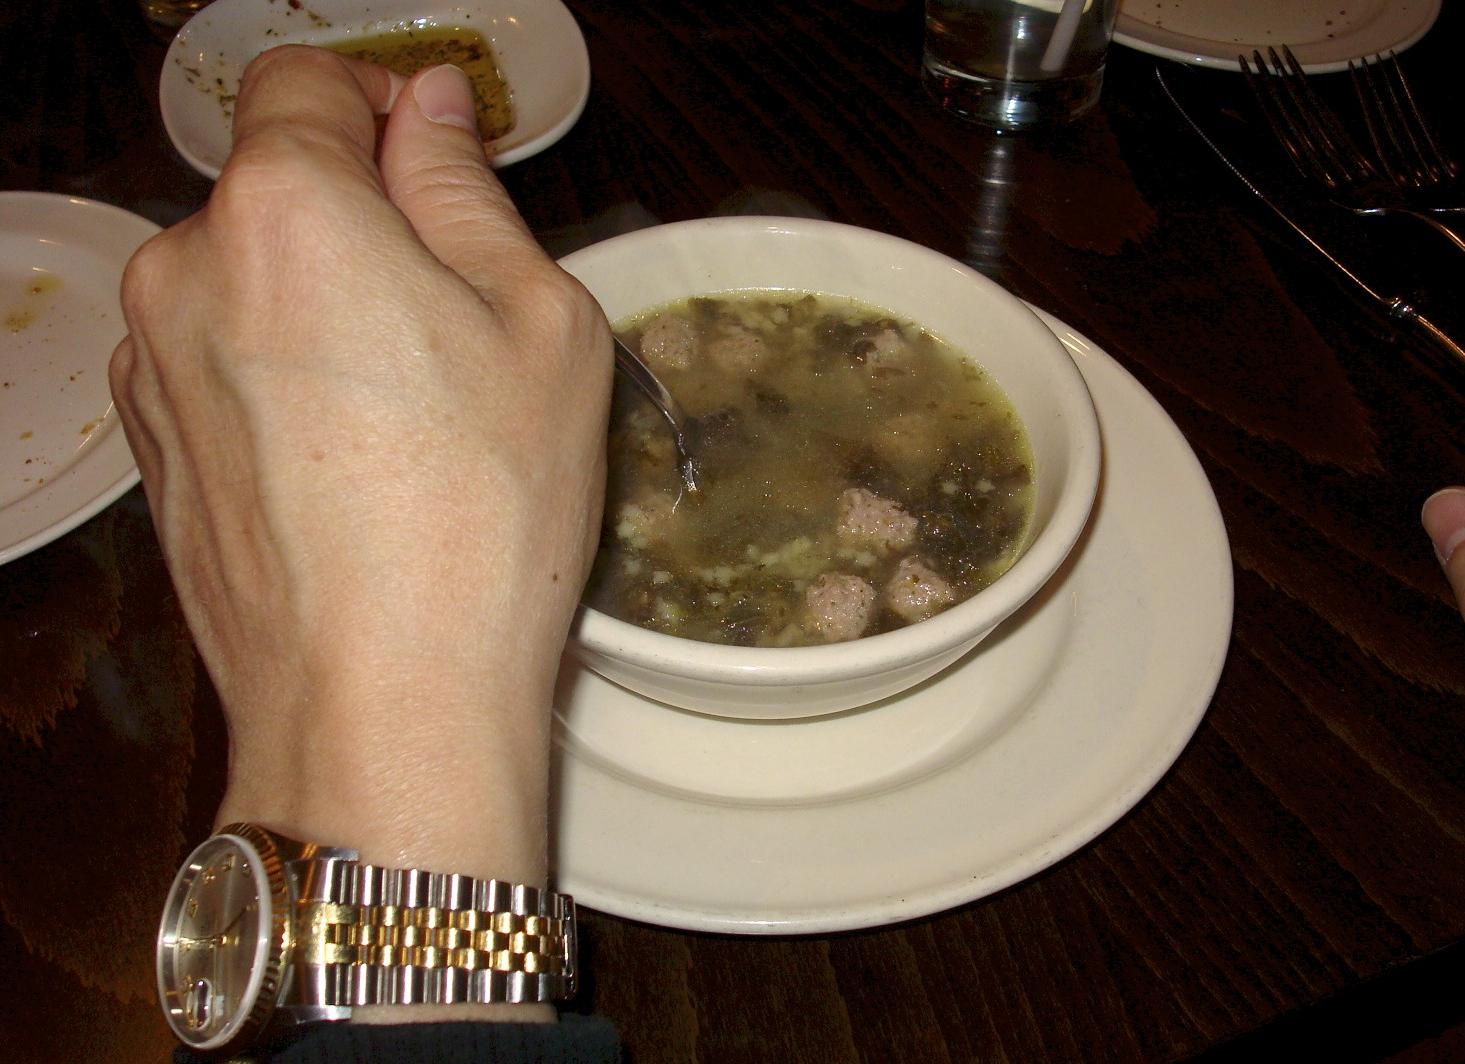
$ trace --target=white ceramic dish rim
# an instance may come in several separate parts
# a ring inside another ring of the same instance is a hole
[[[1260,40],[1253,42],[1226,42],[1174,32],[1126,13],[1122,6],[1116,21],[1113,39],[1117,43],[1151,55],[1202,67],[1239,72],[1238,54],[1250,54],[1253,49],[1289,44],[1306,74],[1317,74],[1347,71],[1349,61],[1387,51],[1401,52],[1418,42],[1433,26],[1441,10],[1442,0],[1420,0],[1418,21],[1410,23],[1402,32],[1374,35],[1356,34],[1324,41],[1294,43],[1280,40]]]
[[[1081,534],[1097,488],[1100,465],[1098,426],[1088,389],[1069,353],[1027,304],[976,271],[930,248],[884,233],[822,220],[740,216],[671,223],[617,236],[568,255],[560,262],[572,275],[590,257],[618,251],[630,261],[657,252],[669,237],[761,230],[769,234],[802,237],[816,234],[891,249],[928,268],[957,273],[989,297],[1049,360],[1060,403],[1075,414],[1071,430],[1078,442],[1070,451],[1069,483],[1046,526],[1004,575],[973,598],[919,624],[850,642],[825,646],[777,649],[724,646],[684,639],[644,629],[581,605],[573,635],[584,647],[647,668],[704,681],[775,686],[871,676],[908,663],[929,659],[981,634],[1005,619],[1059,567]],[[837,285],[822,288],[838,295]]]
[[[101,512],[138,483],[141,477],[114,411],[109,408],[103,417],[110,422],[71,464],[39,489],[0,510],[0,564],[10,562],[48,544]],[[109,203],[58,193],[35,191],[0,191],[0,217],[19,212],[49,217],[63,211],[72,213],[83,220],[69,229],[83,234],[78,253],[115,267],[118,284],[131,251],[161,229],[153,222]],[[88,353],[97,372],[104,374],[115,344],[126,334],[119,303],[115,309],[115,332],[97,328],[97,350]],[[64,253],[69,241],[52,236],[48,241]],[[89,419],[95,411],[84,411]]]
[[[216,99],[188,83],[178,59],[183,58],[210,77],[221,77],[237,92],[239,75],[256,52],[279,44],[336,42],[363,31],[397,24],[409,19],[431,18],[440,23],[457,21],[465,12],[493,46],[521,119],[513,131],[493,143],[492,165],[500,169],[540,152],[561,139],[583,114],[590,88],[590,66],[585,40],[573,15],[560,0],[382,0],[381,7],[363,8],[352,0],[310,0],[309,10],[323,18],[339,20],[322,29],[303,21],[300,30],[268,37],[260,49],[242,50],[243,38],[262,38],[272,16],[277,23],[290,8],[282,1],[276,5],[254,0],[216,0],[179,29],[165,57],[159,85],[160,109],[165,129],[181,156],[201,174],[216,180],[231,145],[231,127]],[[204,143],[189,135],[201,108],[209,117],[202,123],[210,131]]]

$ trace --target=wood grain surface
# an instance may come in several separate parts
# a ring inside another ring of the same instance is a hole
[[[1421,502],[1439,486],[1465,482],[1465,370],[1362,307],[1217,164],[1158,93],[1154,59],[1116,46],[1100,110],[1069,128],[1003,137],[943,115],[920,88],[921,5],[900,0],[816,0],[780,6],[713,0],[568,0],[587,37],[595,79],[586,113],[559,145],[501,174],[532,227],[554,254],[652,223],[739,212],[817,216],[895,233],[967,262],[1094,339],[1153,393],[1195,449],[1220,503],[1233,552],[1237,609],[1229,658],[1207,717],[1173,770],[1112,830],[1053,868],[996,896],[907,925],[831,936],[754,939],[677,932],[588,912],[585,917],[586,991],[575,1007],[614,1019],[635,1062],[1131,1061],[1465,1059],[1465,628],[1418,522]],[[221,787],[225,737],[216,701],[181,621],[139,489],[78,530],[0,570],[0,1059],[22,1061],[165,1060],[170,1043],[151,996],[152,936],[163,893],[184,848],[205,834]],[[0,189],[48,189],[110,201],[167,225],[198,208],[210,187],[173,152],[156,112],[163,47],[129,0],[5,5],[0,23]],[[1465,335],[1465,258],[1407,223],[1354,223],[1299,197],[1296,208],[1367,271]],[[1237,76],[1162,64],[1178,91],[1268,178],[1284,175]],[[1453,1],[1403,62],[1458,155],[1465,158],[1457,77],[1465,10]],[[1318,88],[1346,104],[1347,76],[1327,76]]]

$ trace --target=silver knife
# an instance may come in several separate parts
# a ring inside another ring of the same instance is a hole
[[[1240,170],[1191,116],[1169,87],[1161,69],[1156,67],[1156,77],[1164,94],[1189,126],[1216,156],[1248,190],[1272,211],[1275,216],[1328,262],[1362,294],[1380,307],[1390,320],[1413,326],[1465,364],[1465,349],[1402,296],[1386,296],[1369,285],[1340,260],[1269,197]]]

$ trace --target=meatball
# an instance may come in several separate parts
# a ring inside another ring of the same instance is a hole
[[[909,623],[926,619],[952,604],[956,597],[949,583],[917,556],[908,556],[899,562],[884,591],[885,606]]]
[[[819,638],[827,642],[839,642],[858,638],[868,626],[875,607],[876,591],[868,582],[858,576],[839,573],[825,573],[806,590],[805,598],[810,627]]]
[[[670,313],[663,313],[654,318],[643,332],[640,343],[640,355],[656,370],[676,369],[683,370],[690,368],[696,349],[696,336],[692,324],[684,318]]]
[[[938,420],[922,412],[899,414],[885,421],[878,429],[873,442],[876,453],[885,461],[899,467],[909,479],[920,479],[927,475],[941,456],[942,426]]]
[[[918,520],[903,509],[899,504],[884,498],[864,488],[849,488],[841,494],[837,524],[837,533],[840,539],[882,551],[903,549],[912,543],[917,532]]]
[[[910,360],[910,348],[898,330],[892,327],[886,327],[872,337],[864,356],[866,367],[871,370],[889,369],[906,366]]]
[[[743,375],[751,374],[769,356],[769,348],[766,340],[758,333],[742,327],[733,327],[710,341],[708,345],[708,357],[718,366],[727,372]]]

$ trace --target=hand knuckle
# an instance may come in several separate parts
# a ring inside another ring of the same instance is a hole
[[[283,127],[272,127],[249,134],[236,145],[210,196],[208,207],[210,214],[232,219],[242,212],[249,219],[265,208],[272,212],[292,208],[308,210],[325,187],[312,161],[309,148],[294,131]]]
[[[172,231],[165,231],[150,238],[135,251],[125,266],[120,287],[120,300],[125,319],[130,322],[141,320],[155,303],[155,293],[166,287],[166,278],[171,271],[174,258],[173,243],[176,238]]]
[[[272,72],[277,68],[327,68],[334,64],[339,66],[339,61],[334,54],[326,50],[299,44],[284,44],[267,50],[256,56],[246,67],[241,79],[241,92],[247,92],[254,83],[267,76],[275,76]]]
[[[340,184],[326,179],[306,151],[296,150],[296,136],[290,131],[275,130],[258,133],[241,142],[215,186],[207,207],[208,231],[217,254],[234,271],[256,268],[268,270],[270,257],[312,252],[317,243],[315,238],[343,213],[342,199],[349,198]]]
[[[520,306],[524,319],[535,327],[546,332],[555,344],[573,340],[584,340],[605,327],[603,314],[594,299],[581,283],[550,260],[546,259],[521,273],[512,299]]]
[[[130,336],[120,343],[111,356],[108,366],[108,380],[114,400],[120,409],[126,409],[130,406],[131,398],[130,382],[135,367],[136,353],[133,341]]]

